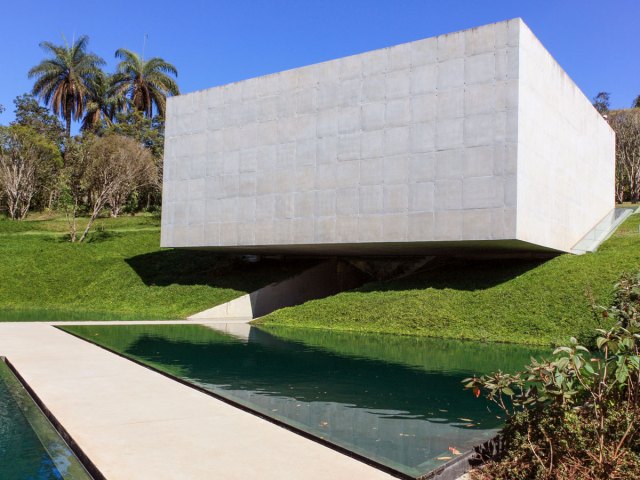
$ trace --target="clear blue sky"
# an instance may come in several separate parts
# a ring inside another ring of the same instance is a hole
[[[27,71],[44,57],[38,43],[47,40],[58,43],[86,33],[90,38],[90,49],[107,60],[109,71],[116,65],[112,54],[119,46],[141,52],[144,35],[148,34],[145,57],[160,56],[178,66],[180,91],[187,92],[374,49],[521,16],[551,53],[590,99],[601,90],[612,92],[612,107],[628,107],[640,90],[640,65],[638,20],[640,16],[640,2],[636,0],[249,0],[204,1],[174,0],[138,1],[106,0],[96,1],[4,0],[2,7],[2,21],[0,25],[0,102],[7,110],[0,118],[1,125],[13,119],[13,97],[30,90],[32,83],[27,77]]]

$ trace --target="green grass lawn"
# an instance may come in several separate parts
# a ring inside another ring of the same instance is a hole
[[[607,305],[611,302],[613,286],[622,273],[640,271],[640,215],[632,215],[597,252],[580,256],[563,255],[547,261],[529,260],[458,261],[396,281],[368,283],[359,289],[328,298],[308,302],[300,306],[282,309],[262,318],[259,324],[295,326],[353,331],[394,333],[489,341],[499,341],[545,345],[566,342],[571,335],[588,339],[599,322],[590,308],[590,296],[598,304]]]
[[[245,264],[223,258],[209,252],[159,249],[159,218],[144,216],[99,219],[87,242],[71,244],[66,235],[67,223],[64,217],[33,217],[23,222],[0,220],[0,320],[92,320],[123,319],[179,319],[292,275],[305,266],[299,262],[280,263],[265,261],[255,264]]]

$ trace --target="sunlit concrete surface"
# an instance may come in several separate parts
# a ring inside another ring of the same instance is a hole
[[[162,221],[162,246],[204,248],[241,253],[296,253],[348,255],[423,254],[456,250],[537,250],[568,251],[614,207],[614,134],[589,101],[519,18],[251,79],[171,98],[167,102]]]

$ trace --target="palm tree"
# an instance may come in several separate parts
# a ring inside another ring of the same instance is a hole
[[[103,122],[107,125],[111,125],[116,114],[117,113],[125,110],[128,102],[127,98],[117,92],[115,87],[119,74],[109,75],[101,71],[92,80],[90,84],[90,90],[88,100],[86,104],[86,112],[82,122],[81,130],[88,131],[94,130],[100,126]]]
[[[43,42],[39,45],[52,56],[44,60],[30,70],[28,74],[29,78],[36,78],[32,93],[41,98],[45,104],[51,107],[54,113],[65,120],[67,137],[70,137],[71,119],[78,120],[82,118],[90,91],[90,87],[93,80],[100,72],[100,67],[105,63],[102,58],[92,53],[87,52],[88,36],[82,36],[70,45],[60,46],[47,42]]]
[[[177,77],[177,70],[175,66],[158,57],[151,58],[147,61],[134,52],[124,49],[118,49],[115,53],[116,58],[122,59],[117,67],[116,91],[120,94],[129,98],[131,106],[148,117],[153,117],[153,107],[155,107],[159,116],[164,117],[167,95],[179,95],[179,88],[172,76]]]

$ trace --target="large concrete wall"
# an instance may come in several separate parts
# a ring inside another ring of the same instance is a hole
[[[567,252],[593,227],[614,208],[615,136],[612,130],[576,85],[562,69],[524,23],[520,30],[520,74],[518,139],[517,222],[517,237],[522,240]]]
[[[212,248],[242,252],[419,254],[443,248],[511,248],[568,250],[613,207],[613,136],[605,122],[519,18],[230,84],[168,99],[167,108],[162,221],[162,246]]]
[[[516,159],[519,20],[512,20],[291,70],[169,99],[167,109],[162,242],[164,246],[227,246],[380,243],[515,239],[515,165]]]

